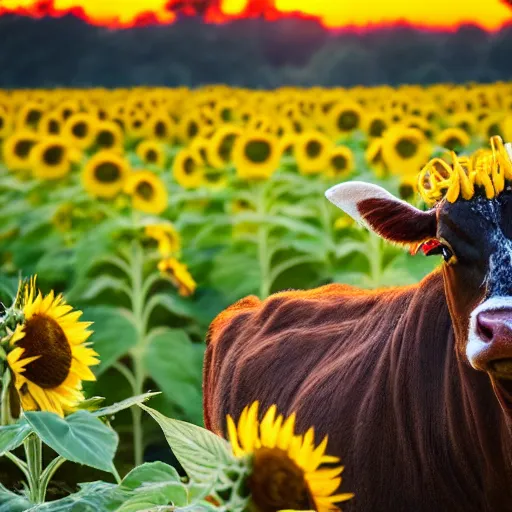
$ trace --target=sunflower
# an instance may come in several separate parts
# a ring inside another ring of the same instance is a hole
[[[329,163],[327,171],[327,176],[335,178],[345,178],[349,176],[353,170],[354,166],[354,156],[352,150],[346,146],[337,146],[331,150],[329,157]]]
[[[471,113],[467,112],[463,112],[454,115],[450,117],[449,122],[450,126],[464,130],[470,137],[476,130],[476,120],[475,116]]]
[[[307,175],[320,173],[328,168],[330,154],[334,146],[333,141],[319,131],[307,131],[297,136],[294,147],[294,153],[300,173]]]
[[[295,435],[295,412],[285,420],[281,415],[277,416],[277,406],[272,404],[259,423],[259,402],[254,402],[250,407],[246,407],[242,412],[237,426],[231,416],[227,415],[227,427],[228,435],[235,457],[251,457],[251,470],[246,483],[251,495],[251,504],[256,512],[275,512],[285,509],[305,510],[314,509],[318,512],[327,512],[340,510],[335,504],[351,499],[353,494],[334,494],[341,484],[342,466],[322,468],[322,464],[337,464],[339,459],[325,454],[328,440],[327,435],[317,447],[314,442],[315,436],[314,429],[310,428],[304,435]]]
[[[469,145],[470,141],[470,138],[466,131],[460,128],[452,127],[454,128],[447,128],[442,131],[437,135],[436,140],[437,144],[448,150],[453,151],[459,151]]]
[[[57,135],[61,133],[62,125],[63,124],[61,118],[57,113],[53,112],[49,112],[44,114],[39,123],[38,128],[38,132],[42,136],[53,135]]]
[[[166,275],[178,289],[178,293],[182,296],[191,296],[195,291],[197,285],[187,268],[188,267],[174,258],[163,258],[158,264],[159,271]]]
[[[363,109],[358,103],[354,102],[348,103],[341,103],[334,105],[328,114],[329,132],[335,136],[346,135],[360,128],[363,122]]]
[[[44,107],[36,102],[27,102],[22,106],[18,112],[16,121],[16,125],[19,130],[27,129],[36,131],[39,123],[44,113]]]
[[[177,129],[174,122],[166,112],[158,112],[150,117],[145,124],[146,137],[162,141],[169,141],[175,137]]]
[[[239,136],[236,141],[233,148],[232,157],[233,163],[240,178],[248,180],[253,179],[267,179],[278,169],[281,155],[278,139],[274,136],[263,132],[251,131],[247,131]]]
[[[158,250],[162,257],[166,258],[173,254],[178,253],[181,248],[181,239],[179,234],[173,224],[169,223],[163,223],[159,224],[146,225],[145,229],[145,235],[157,241],[158,245]]]
[[[388,127],[389,121],[385,113],[377,111],[366,115],[364,125],[364,129],[369,138],[381,137],[383,133]]]
[[[68,139],[71,144],[81,149],[85,149],[91,146],[95,142],[98,120],[90,114],[84,113],[77,113],[70,116],[65,122],[62,129],[62,135]]]
[[[241,133],[241,129],[234,125],[225,124],[216,131],[209,140],[206,147],[207,155],[207,159],[211,166],[217,169],[222,169],[230,163],[232,150],[237,137]]]
[[[409,174],[417,171],[424,166],[430,157],[431,147],[422,131],[415,128],[409,128],[401,126],[397,126],[388,130],[385,134],[382,140],[382,157],[389,171],[395,174]]]
[[[13,126],[13,120],[12,116],[9,111],[0,109],[0,139],[4,139],[11,134]]]
[[[409,201],[413,199],[418,191],[417,184],[418,180],[417,178],[417,174],[412,174],[414,175],[410,175],[402,177],[400,181],[398,190],[400,198]]]
[[[89,367],[99,363],[96,352],[86,342],[92,332],[87,328],[92,324],[78,321],[82,311],[75,311],[66,303],[61,295],[55,296],[53,292],[44,297],[36,288],[34,278],[25,286],[22,306],[23,322],[18,324],[8,343],[12,350],[7,354],[7,361],[14,378],[14,386],[17,392],[22,409],[26,411],[39,410],[53,412],[61,416],[66,412],[72,412],[84,398],[82,391],[82,381],[94,381],[95,377]]]
[[[482,135],[486,140],[494,136],[498,135],[503,138],[503,127],[502,127],[504,116],[500,113],[495,113],[489,115],[485,117],[480,124],[480,131]]]
[[[204,165],[199,152],[197,149],[191,147],[183,149],[177,154],[174,161],[172,170],[174,178],[179,185],[187,189],[199,187],[202,183],[203,179],[203,171]]]
[[[195,137],[203,134],[204,128],[204,122],[200,112],[197,110],[192,110],[180,119],[178,126],[178,131],[179,139],[183,142],[189,142]]]
[[[72,99],[68,99],[59,104],[56,108],[55,111],[60,117],[63,122],[69,118],[72,115],[80,112],[80,104],[76,100]]]
[[[34,132],[26,130],[20,130],[22,131],[17,131],[5,139],[3,146],[3,159],[7,168],[12,171],[24,170],[30,168],[29,160],[31,151],[38,141],[38,136]]]
[[[123,132],[118,123],[108,120],[97,122],[94,146],[102,150],[113,150],[115,149],[122,150],[124,138]]]
[[[35,177],[46,180],[58,179],[67,175],[71,169],[72,163],[80,160],[81,154],[79,150],[75,148],[70,148],[65,139],[58,136],[48,136],[34,146],[30,154],[29,161],[32,171]]]
[[[73,223],[73,219],[74,205],[71,203],[62,203],[56,210],[51,220],[53,225],[58,232],[64,233],[68,232],[72,229]]]
[[[112,151],[103,150],[95,154],[87,163],[82,173],[82,183],[87,192],[93,196],[104,198],[114,198],[122,189],[125,181],[129,172],[129,164],[123,157]]]
[[[132,197],[132,207],[146,213],[158,215],[164,211],[168,205],[168,193],[165,184],[157,175],[150,171],[143,170],[135,172],[129,175],[124,186],[124,191]]]
[[[155,140],[143,140],[138,144],[136,149],[136,153],[141,160],[147,165],[154,165],[163,168],[166,162],[166,155],[164,147],[161,143]]]
[[[350,216],[346,214],[344,214],[336,219],[334,223],[334,229],[338,231],[339,231],[350,228],[355,226],[355,220]]]
[[[130,115],[125,118],[124,123],[125,128],[126,132],[130,137],[135,138],[145,138],[147,130],[146,123],[147,119],[145,114],[141,111],[137,111]]]
[[[372,140],[365,151],[364,156],[366,162],[373,171],[377,177],[382,178],[387,175],[387,171],[386,166],[382,156],[383,138],[376,138]]]

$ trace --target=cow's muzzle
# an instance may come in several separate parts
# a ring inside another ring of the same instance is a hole
[[[499,378],[512,379],[512,302],[508,298],[501,301],[490,299],[479,306],[472,314],[466,352],[469,361],[474,368],[488,372]]]
[[[466,353],[468,360],[475,369],[487,372],[490,377],[495,394],[507,416],[512,422],[512,298],[503,297],[488,299],[475,309],[471,316]]]

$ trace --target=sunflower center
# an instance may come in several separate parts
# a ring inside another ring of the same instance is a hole
[[[155,129],[155,135],[160,138],[166,137],[167,133],[167,128],[166,124],[162,121],[158,121],[155,126],[154,131]]]
[[[306,154],[307,154],[309,158],[316,158],[320,155],[322,148],[322,147],[321,143],[315,140],[310,140],[306,145]]]
[[[489,127],[487,131],[487,134],[489,138],[497,135],[502,136],[502,133],[500,125],[497,123],[492,123]]]
[[[236,138],[235,134],[227,134],[222,140],[219,149],[219,155],[224,162],[228,162],[231,154],[232,148]]]
[[[48,132],[54,134],[58,134],[60,131],[60,125],[58,121],[54,119],[53,119],[49,121],[48,128]]]
[[[195,163],[193,159],[189,157],[184,160],[183,167],[184,173],[187,175],[191,175],[194,173],[195,167]]]
[[[5,122],[3,117],[0,117],[0,131],[4,126]]]
[[[103,130],[98,133],[96,141],[97,145],[103,147],[110,148],[114,145],[115,139],[113,133],[108,130]]]
[[[338,118],[338,128],[342,131],[349,131],[354,129],[358,127],[359,121],[359,117],[357,113],[353,111],[345,111],[340,114]]]
[[[337,171],[342,171],[346,169],[347,167],[347,159],[345,156],[341,155],[336,155],[331,160],[333,168]]]
[[[196,136],[199,130],[197,123],[195,121],[191,121],[188,126],[187,133],[189,138],[192,138]]]
[[[402,199],[408,199],[413,197],[414,195],[414,187],[410,184],[406,183],[399,185],[399,194]]]
[[[395,146],[397,153],[403,158],[410,158],[416,154],[418,148],[417,144],[413,141],[408,139],[401,139]]]
[[[46,164],[51,166],[55,166],[61,163],[62,159],[63,159],[64,153],[62,146],[54,145],[49,147],[44,151],[43,155],[43,159]]]
[[[146,181],[142,181],[136,186],[135,193],[140,196],[147,201],[149,201],[153,198],[154,194],[154,189],[152,185],[148,182]]]
[[[121,174],[118,166],[111,162],[103,162],[96,167],[94,173],[97,180],[104,183],[111,183],[115,182],[119,179]]]
[[[17,344],[25,350],[23,356],[25,358],[40,356],[38,359],[28,364],[23,375],[32,382],[45,389],[54,388],[63,383],[68,376],[72,361],[72,353],[69,343],[63,330],[57,321],[50,317],[43,314],[36,314],[25,323],[25,336]]]
[[[458,127],[465,131],[466,133],[471,134],[471,126],[468,121],[463,121],[458,124]]]
[[[266,141],[262,140],[254,140],[248,142],[245,146],[245,155],[251,162],[256,163],[263,163],[267,161],[270,156],[271,152],[270,144]]]
[[[444,147],[449,150],[453,150],[460,149],[463,145],[461,140],[457,137],[456,136],[452,136],[447,139],[444,143]]]
[[[153,149],[149,149],[146,154],[146,161],[150,163],[153,163],[157,161],[158,159],[158,155],[157,151]]]
[[[232,112],[230,108],[223,108],[221,111],[221,119],[226,122],[230,121],[232,118]]]
[[[35,145],[34,141],[26,139],[22,139],[16,143],[14,149],[14,153],[20,158],[25,158],[29,155],[31,148]]]
[[[62,111],[62,116],[64,120],[68,119],[73,113],[73,110],[69,108],[67,108]]]
[[[31,109],[28,113],[26,119],[27,124],[32,125],[36,125],[39,121],[42,115],[41,111],[36,109]]]
[[[378,137],[382,136],[382,134],[386,127],[386,125],[384,121],[380,119],[376,119],[371,122],[369,129],[369,132],[370,136],[374,137]]]
[[[279,449],[259,448],[254,454],[253,469],[248,481],[248,486],[251,492],[253,502],[259,512],[274,512],[284,509],[307,510],[313,508],[308,487],[304,477],[304,472],[288,456],[285,452]]]
[[[87,136],[88,128],[86,123],[82,121],[83,122],[78,122],[73,125],[72,130],[73,135],[78,138],[83,138]]]

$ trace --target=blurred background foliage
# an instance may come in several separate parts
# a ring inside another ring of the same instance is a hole
[[[328,31],[317,21],[301,18],[284,18],[270,23],[262,19],[239,19],[224,25],[206,24],[198,17],[187,17],[174,24],[131,28],[127,30],[115,30],[90,25],[75,17],[33,19],[14,15],[0,16],[0,32],[2,36],[0,88],[46,87],[85,87],[94,86],[121,87],[142,85],[193,86],[216,83],[255,88],[275,88],[283,85],[312,86],[342,86],[388,84],[455,82],[489,82],[512,79],[512,69],[509,62],[512,45],[512,26],[508,25],[493,34],[474,25],[463,25],[454,31],[424,31],[408,26],[396,25],[359,33]]]

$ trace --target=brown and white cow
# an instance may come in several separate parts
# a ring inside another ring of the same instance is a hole
[[[252,296],[238,302],[216,317],[209,332],[204,372],[204,410],[206,427],[224,435],[226,413],[238,417],[243,407],[258,399],[263,411],[274,402],[285,415],[296,411],[301,432],[314,424],[319,439],[329,433],[328,453],[340,456],[345,469],[341,492],[354,492],[357,497],[343,505],[343,511],[378,512],[512,512],[512,192],[509,187],[492,201],[478,195],[470,200],[442,201],[428,213],[418,210],[374,185],[351,181],[332,188],[326,194],[329,200],[388,241],[407,245],[427,242],[425,252],[441,254],[445,263],[416,285],[368,292],[336,283],[309,291],[286,291],[271,296],[264,301]]]

